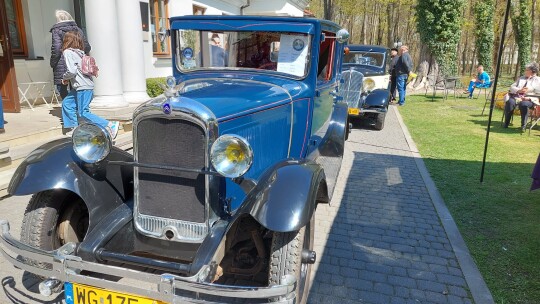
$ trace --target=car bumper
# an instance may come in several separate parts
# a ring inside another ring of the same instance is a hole
[[[297,285],[293,276],[287,276],[282,279],[288,284],[267,287],[233,286],[216,284],[199,281],[201,274],[208,271],[209,267],[203,267],[197,275],[190,277],[184,277],[168,274],[160,275],[119,267],[84,261],[79,257],[72,254],[75,248],[74,243],[69,243],[54,251],[45,251],[25,244],[13,238],[9,232],[9,222],[0,219],[0,251],[7,261],[19,268],[43,277],[55,279],[64,282],[72,282],[96,287],[118,292],[136,295],[170,303],[216,303],[178,294],[186,291],[202,295],[220,297],[220,304],[226,298],[233,300],[238,298],[247,299],[258,299],[279,298],[278,303],[293,303],[290,299],[294,294]],[[29,259],[34,261],[52,264],[52,269],[45,269],[29,263]],[[92,272],[98,275],[88,276],[80,273],[84,271]],[[116,278],[129,279],[129,283],[122,283]],[[110,276],[116,277],[115,281],[106,278]]]
[[[366,113],[385,113],[387,112],[387,108],[349,108],[348,112],[349,114],[349,116],[360,116]]]

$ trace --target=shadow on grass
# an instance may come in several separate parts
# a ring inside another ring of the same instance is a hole
[[[349,175],[343,190],[336,190],[331,207],[319,206],[315,235],[323,239],[318,252],[319,264],[315,273],[308,303],[378,303],[439,302],[458,303],[471,298],[460,267],[413,158],[404,156],[355,152],[350,172],[340,172]],[[528,192],[533,164],[487,163],[486,183],[479,184],[481,162],[437,159],[424,159],[445,199],[470,249],[497,302],[503,301],[532,302],[540,297],[540,256],[531,253],[540,250],[540,229],[534,224],[540,216],[540,207],[531,203],[538,199],[540,192]]]

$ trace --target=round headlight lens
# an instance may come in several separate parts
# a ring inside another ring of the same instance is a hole
[[[104,159],[110,153],[111,147],[111,143],[110,136],[104,128],[94,124],[84,124],[79,126],[74,130],[72,138],[73,146],[76,155],[82,160],[87,163],[96,163]]]
[[[241,176],[247,172],[252,165],[253,157],[253,150],[245,139],[236,135],[222,135],[212,145],[210,155],[212,164],[217,172],[226,177],[231,178],[236,178]]]
[[[374,89],[375,87],[375,81],[373,79],[369,78],[365,78],[364,81],[363,86],[363,90],[366,91],[370,91]]]

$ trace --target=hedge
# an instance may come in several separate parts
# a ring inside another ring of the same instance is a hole
[[[163,89],[158,85],[161,84],[166,85],[166,78],[164,77],[159,77],[157,78],[147,78],[146,81],[147,94],[152,98],[157,96],[163,93]]]

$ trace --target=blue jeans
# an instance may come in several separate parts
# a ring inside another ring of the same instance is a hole
[[[406,86],[406,81],[408,77],[408,75],[406,74],[401,74],[396,77],[397,83],[397,88],[399,95],[399,99],[398,103],[402,106],[405,102]]]
[[[78,126],[77,117],[77,109],[76,100],[77,90],[72,89],[62,101],[62,116],[63,124],[64,128],[72,128]]]
[[[474,80],[471,80],[469,84],[468,90],[469,92],[469,96],[471,96],[472,97],[474,90],[476,87],[479,88],[486,88],[490,86],[490,84],[488,83],[475,82]]]
[[[87,120],[95,124],[99,125],[103,127],[108,127],[109,121],[94,114],[90,112],[90,104],[93,98],[93,90],[80,90],[76,92],[77,110],[79,117]]]

